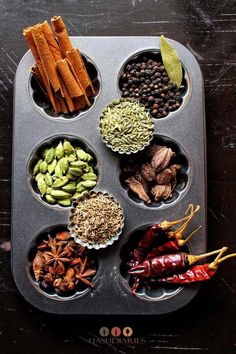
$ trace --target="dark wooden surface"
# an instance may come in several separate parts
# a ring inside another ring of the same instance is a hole
[[[157,36],[163,34],[180,42],[189,48],[197,58],[202,69],[204,77],[206,101],[208,185],[208,249],[213,249],[227,244],[232,252],[236,252],[236,127],[235,119],[236,85],[236,1],[188,0],[66,0],[62,1],[28,0],[0,0],[0,117],[1,121],[0,138],[0,228],[0,352],[4,354],[11,353],[99,353],[216,353],[236,353],[236,260],[231,260],[220,269],[214,280],[204,285],[196,298],[182,310],[165,316],[139,317],[91,317],[68,316],[60,317],[40,312],[29,305],[18,292],[11,275],[9,243],[10,239],[11,171],[12,103],[14,77],[17,65],[27,48],[22,35],[22,29],[27,26],[48,19],[57,14],[62,15],[71,35],[152,35]],[[101,326],[132,326],[135,336],[146,343],[136,345],[110,344],[90,344],[92,338],[99,337],[98,331]]]

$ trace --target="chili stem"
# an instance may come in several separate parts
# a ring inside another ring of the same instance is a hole
[[[191,208],[191,213],[187,216],[181,219],[173,221],[163,221],[160,225],[163,230],[167,229],[175,225],[181,223],[179,222],[185,221],[185,222],[180,228],[180,229],[187,223],[191,220],[193,216],[200,208],[200,206],[196,206],[196,208],[197,209],[193,210],[193,206],[194,205],[190,204],[187,211]],[[177,231],[175,233],[179,231],[177,229]]]
[[[195,214],[200,208],[199,206],[196,206],[196,209],[192,211],[193,212],[189,214],[188,218],[184,224],[180,226],[180,228],[174,232],[176,233],[174,234],[180,234],[179,237],[181,238],[183,231],[185,230],[189,223],[192,219]]]
[[[222,258],[217,262],[220,263],[221,263],[230,258],[236,257],[236,253],[234,253],[229,255],[228,255]]]
[[[210,263],[209,268],[212,269],[217,269],[219,264],[223,259],[224,261],[226,257],[231,256],[229,255],[225,257],[221,258],[222,255],[227,251],[228,247],[223,247],[221,250],[221,251],[212,263]]]
[[[194,209],[194,205],[193,204],[189,204],[189,205],[186,211],[185,210],[185,215],[188,214],[188,213],[190,209],[190,213],[192,213]]]
[[[179,246],[183,246],[189,241],[192,236],[200,230],[202,226],[201,225],[196,229],[184,240],[178,240],[178,244]]]
[[[223,247],[223,248],[210,252],[199,255],[188,255],[188,260],[190,265],[196,262],[209,256],[211,256],[218,253],[222,255],[222,251],[224,253],[227,249],[227,247]],[[218,260],[218,255],[217,258]]]

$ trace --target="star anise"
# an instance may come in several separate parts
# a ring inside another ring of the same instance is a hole
[[[92,287],[93,286],[92,284],[87,278],[94,275],[96,272],[96,270],[92,269],[88,266],[87,257],[87,255],[84,260],[80,266],[76,266],[75,269],[74,267],[75,271],[76,284],[80,281],[88,286]]]
[[[71,237],[69,232],[67,231],[63,231],[58,233],[57,232],[55,239],[61,241],[65,241],[69,239]]]
[[[36,280],[38,281],[43,275],[43,268],[45,265],[45,259],[42,252],[40,251],[38,251],[33,261],[33,269],[35,277]]]
[[[50,248],[57,245],[57,241],[54,237],[53,239],[50,235],[48,235],[48,239],[47,240],[43,240],[39,246],[36,247],[40,250],[46,250],[47,248],[51,249]]]
[[[64,277],[64,281],[65,285],[68,290],[72,290],[74,288],[75,284],[75,270],[72,268],[68,268],[68,269],[65,276]]]
[[[59,244],[53,245],[55,244],[51,245],[51,251],[45,251],[44,253],[44,257],[46,261],[46,264],[49,264],[53,263],[53,268],[56,269],[58,265],[59,266],[62,266],[62,263],[69,262],[70,262],[70,259],[65,257],[66,256],[66,252],[61,244],[57,245]]]
[[[48,235],[48,238],[42,241],[38,247],[37,245],[37,251],[33,260],[32,265],[35,278],[45,289],[50,288],[54,288],[55,292],[59,294],[65,292],[71,291],[75,289],[77,284],[81,282],[88,286],[92,287],[89,277],[92,277],[96,272],[96,270],[91,268],[89,264],[90,256],[85,255],[90,252],[88,249],[78,244],[70,237],[68,237],[69,233],[68,231],[64,231],[57,233],[55,237]],[[93,262],[93,257],[90,261]]]
[[[71,257],[72,255],[73,254],[74,254],[76,246],[77,247],[79,246],[73,241],[75,240],[69,240],[71,241],[66,241],[66,245],[65,245],[64,249],[66,256],[67,257]]]

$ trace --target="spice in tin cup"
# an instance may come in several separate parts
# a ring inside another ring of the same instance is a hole
[[[60,295],[71,295],[82,288],[93,287],[93,279],[97,271],[96,263],[92,254],[85,248],[78,244],[70,237],[70,233],[66,230],[63,229],[56,233],[53,231],[45,235],[42,241],[36,247],[34,251],[34,257],[32,263],[32,268],[35,280],[36,280],[42,289],[48,293],[54,292]]]
[[[85,193],[74,202],[74,208],[72,208],[71,212],[69,228],[71,232],[71,236],[74,237],[75,241],[89,248],[103,248],[117,240],[124,225],[124,218],[123,211],[118,202],[112,197],[106,193],[98,192],[92,192],[90,193]]]
[[[73,200],[74,200],[85,191],[87,191],[96,186],[97,182],[97,177],[96,170],[93,169],[94,161],[91,155],[78,146],[74,146],[66,138],[63,142],[61,141],[55,146],[43,150],[39,159],[33,167],[33,178],[36,182],[37,188],[42,198],[50,204],[58,204],[65,207],[70,206]]]
[[[172,197],[172,194],[177,184],[179,177],[178,175],[182,166],[180,164],[176,164],[174,159],[177,153],[169,147],[155,144],[151,144],[147,149],[136,155],[125,159],[121,166],[122,172],[122,179],[132,192],[136,195],[148,205],[152,204],[154,202],[158,202],[162,200],[167,200]]]
[[[122,97],[127,98],[134,98],[144,105],[153,118],[162,118],[167,116],[170,112],[175,111],[180,107],[183,101],[183,97],[187,89],[186,81],[182,77],[182,64],[179,62],[177,57],[173,55],[173,47],[170,54],[170,46],[166,47],[166,41],[164,46],[162,46],[161,57],[159,53],[151,52],[147,52],[143,53],[136,58],[126,64],[121,74],[119,84],[121,91]],[[161,62],[163,61],[165,65]]]
[[[127,154],[136,152],[144,149],[150,142],[153,136],[154,130],[154,124],[152,119],[148,112],[146,111],[144,106],[140,104],[135,100],[127,98],[129,99],[124,99],[116,100],[107,106],[105,108],[100,119],[100,133],[104,142],[114,151]]]

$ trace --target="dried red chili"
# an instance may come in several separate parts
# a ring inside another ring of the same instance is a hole
[[[222,258],[220,258],[223,253],[227,250],[227,247],[223,247],[221,251],[213,262],[199,265],[196,265],[184,272],[167,277],[163,277],[156,280],[158,282],[170,283],[179,284],[187,284],[192,283],[209,280],[210,279],[214,276],[218,269],[220,263],[221,263],[228,259],[236,256],[236,253],[231,254],[226,256]]]
[[[146,232],[137,245],[133,252],[131,259],[128,263],[129,266],[133,267],[144,261],[147,256],[152,250],[153,246],[160,247],[164,245],[170,249],[172,245],[172,252],[175,252],[177,246],[183,245],[189,240],[193,233],[185,240],[181,240],[184,231],[191,220],[196,213],[200,208],[199,206],[194,207],[191,203],[186,212],[187,214],[190,211],[189,215],[179,220],[173,221],[164,221],[159,224],[155,224],[150,228]],[[140,284],[140,280],[137,275],[133,277],[132,293],[135,294]],[[175,231],[166,231],[171,227],[184,221],[180,228]],[[177,239],[172,243],[168,243],[170,238]]]
[[[178,238],[173,238],[173,240],[170,240],[164,243],[163,245],[156,247],[148,253],[146,259],[150,259],[160,255],[164,253],[177,252],[181,250],[181,246],[182,248],[190,239],[201,227],[200,225],[199,227],[190,234],[186,239],[182,240],[176,239]]]
[[[182,253],[169,254],[163,255],[150,259],[148,259],[141,263],[133,267],[129,270],[129,274],[138,275],[144,277],[159,277],[164,275],[171,274],[175,273],[190,267],[191,265],[204,258],[220,252],[221,250],[216,250],[211,252],[200,255],[190,255],[186,253],[180,252]]]
[[[193,217],[200,208],[198,205],[194,210],[194,206],[191,204],[186,212],[190,209],[189,215],[181,219],[173,221],[164,221],[158,225],[158,223],[149,228],[139,242],[134,250],[132,259],[129,263],[130,265],[134,265],[139,263],[143,261],[148,253],[149,253],[155,242],[156,247],[164,244],[169,241],[170,238],[174,238],[178,239],[178,243],[181,244],[180,240],[183,236],[183,232]],[[183,225],[181,225],[179,229],[175,231],[166,231],[173,226],[184,221]],[[182,245],[185,244],[185,241],[182,241]]]

